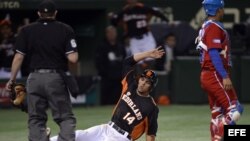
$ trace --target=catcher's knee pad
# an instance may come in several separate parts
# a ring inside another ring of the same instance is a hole
[[[222,108],[220,107],[214,106],[211,110],[212,119],[215,119],[221,116],[223,112]]]
[[[226,119],[229,120],[229,123],[227,124],[231,125],[235,125],[236,123],[240,118],[244,110],[243,106],[237,101],[236,101],[227,109],[228,111],[228,113],[226,115]]]

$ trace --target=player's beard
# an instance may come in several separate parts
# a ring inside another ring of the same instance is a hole
[[[223,8],[220,14],[219,21],[222,22],[224,18],[224,11]]]
[[[221,15],[219,21],[222,22],[224,18],[224,15]]]
[[[140,94],[143,93],[145,92],[143,91],[145,91],[143,86],[138,86],[137,90]]]

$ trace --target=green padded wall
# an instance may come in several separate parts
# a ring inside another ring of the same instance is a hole
[[[195,104],[206,103],[207,101],[207,96],[203,91],[200,86],[200,66],[199,62],[198,57],[177,57],[177,58],[174,63],[174,68],[173,70],[174,72],[171,79],[172,81],[172,87],[171,100],[173,103],[190,104],[190,103]]]

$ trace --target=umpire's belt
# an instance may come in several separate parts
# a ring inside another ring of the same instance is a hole
[[[35,69],[31,72],[38,73],[58,73],[59,71],[55,69]]]
[[[118,132],[129,139],[130,141],[131,139],[131,138],[128,132],[122,129],[113,122],[110,121],[108,124]]]

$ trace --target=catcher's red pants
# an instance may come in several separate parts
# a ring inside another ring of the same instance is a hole
[[[222,79],[215,71],[203,71],[202,70],[200,80],[201,78],[201,87],[207,92],[208,96],[209,106],[210,104],[211,116],[212,120],[216,119],[219,115],[226,115],[230,106],[238,99],[234,88],[230,90],[226,91],[223,86]],[[214,136],[214,134],[220,134],[222,137],[223,133],[223,128],[222,131],[217,131],[221,133],[214,133],[210,127],[212,139]]]

